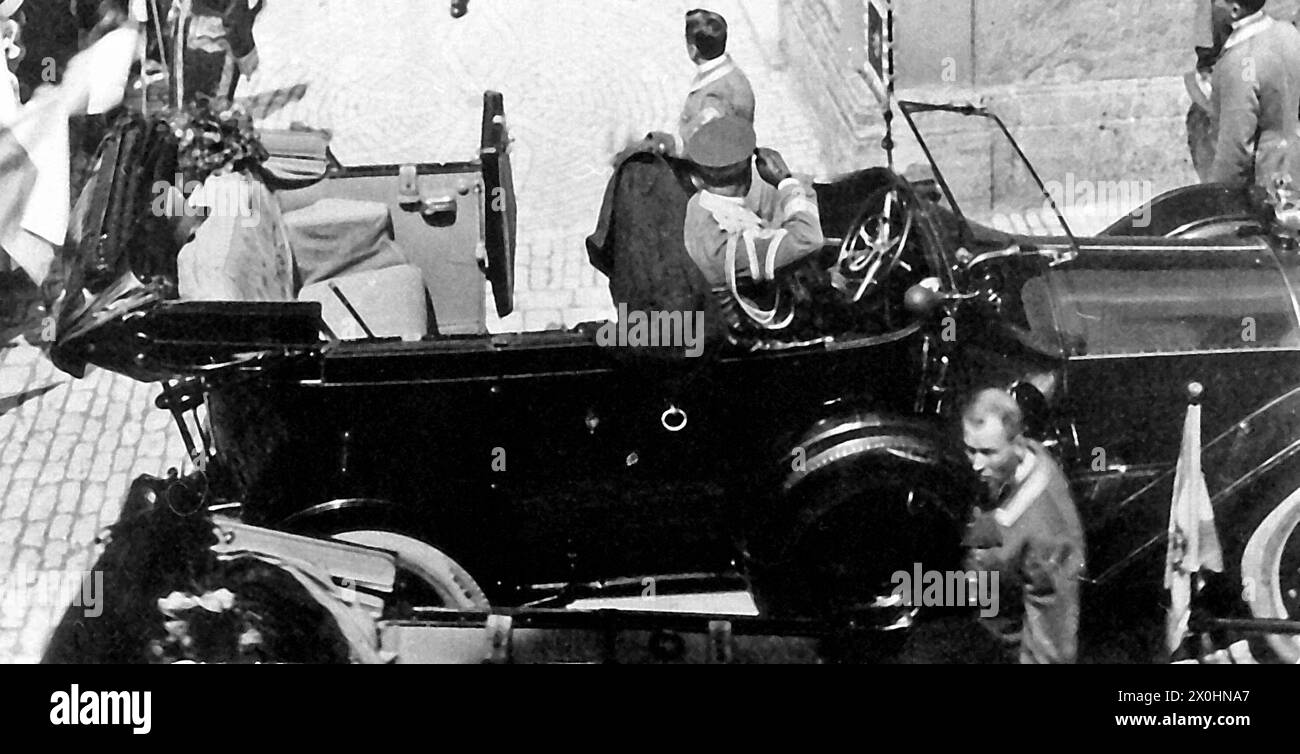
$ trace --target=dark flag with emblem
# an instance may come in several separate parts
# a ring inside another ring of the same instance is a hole
[[[866,38],[866,63],[864,72],[867,82],[884,108],[889,108],[889,91],[892,72],[890,68],[890,49],[892,42],[889,24],[892,0],[868,0],[865,16]]]

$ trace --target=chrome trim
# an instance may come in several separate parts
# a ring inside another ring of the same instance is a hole
[[[1257,348],[1196,350],[1180,351],[1166,351],[1143,353],[1121,354],[1102,354],[1075,356],[1069,356],[1068,360],[1072,362],[1087,361],[1099,361],[1144,358],[1157,358],[1224,355],[1237,355],[1253,353],[1300,353],[1300,346],[1290,347],[1271,346]]]
[[[1247,251],[1254,252],[1271,252],[1272,248],[1266,244],[1252,245],[1219,245],[1213,246],[1186,244],[1137,245],[1118,243],[1085,243],[1080,246],[1081,250],[1140,251],[1214,252],[1218,253]],[[1042,244],[1042,246],[1050,246],[1059,244]]]

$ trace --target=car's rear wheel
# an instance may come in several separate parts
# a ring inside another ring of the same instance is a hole
[[[1255,617],[1265,619],[1300,619],[1300,490],[1296,490],[1269,514],[1254,532],[1243,554],[1241,567],[1245,598]],[[1269,637],[1269,643],[1282,661],[1293,664],[1300,661],[1300,637],[1275,635]]]
[[[453,559],[434,547],[408,536],[389,531],[360,529],[334,533],[331,538],[348,543],[387,551],[396,555],[397,579],[390,602],[411,607],[430,607],[472,612],[486,612],[490,607],[487,596],[468,572]]]

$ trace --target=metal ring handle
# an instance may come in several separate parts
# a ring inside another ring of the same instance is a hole
[[[689,418],[686,412],[675,406],[670,406],[661,417],[661,424],[668,432],[675,433],[681,432],[688,426]]]

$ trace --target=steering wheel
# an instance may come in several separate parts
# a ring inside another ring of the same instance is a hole
[[[855,303],[872,298],[881,291],[890,273],[899,266],[915,227],[915,208],[917,200],[910,186],[900,181],[878,190],[870,195],[864,204],[865,208],[845,235],[835,267],[837,287]]]

